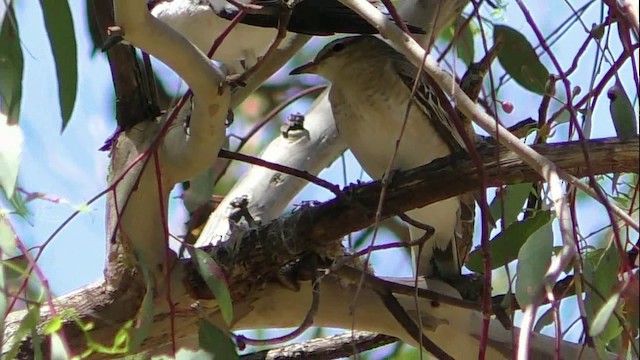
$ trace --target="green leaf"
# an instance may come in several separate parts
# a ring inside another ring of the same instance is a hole
[[[205,251],[195,248],[189,248],[188,250],[193,260],[194,258],[198,266],[198,271],[209,288],[213,293],[219,305],[223,318],[227,324],[230,324],[233,318],[233,307],[231,297],[228,288],[223,270],[218,265]]]
[[[593,324],[597,315],[609,299],[616,293],[616,284],[618,284],[618,272],[620,265],[620,259],[617,247],[611,242],[606,249],[599,249],[587,252],[584,256],[584,276],[585,280],[589,285],[586,289],[585,308],[586,306],[588,324]],[[620,332],[621,327],[616,318],[609,318],[598,336],[594,337],[596,348],[601,355],[605,355],[605,350],[608,342],[615,338]]]
[[[40,305],[32,305],[25,316],[22,320],[16,332],[13,337],[13,344],[10,350],[7,354],[4,354],[6,359],[15,359],[20,347],[21,341],[25,336],[31,332],[31,330],[36,328],[40,319]]]
[[[236,350],[236,346],[228,334],[224,332],[206,320],[199,320],[198,325],[199,347],[214,355],[214,359],[238,359],[238,355]]]
[[[534,327],[534,332],[538,333],[543,330],[546,326],[553,324],[554,320],[554,307],[549,307],[537,321]]]
[[[551,220],[551,211],[538,211],[532,216],[523,221],[514,222],[489,242],[489,250],[491,254],[491,264],[493,270],[505,265],[517,258],[519,250],[528,238],[539,229]],[[482,249],[479,246],[470,253],[469,260],[466,265],[470,270],[481,273],[484,272],[482,253]]]
[[[4,254],[4,256],[10,256],[15,254],[16,248],[16,242],[15,240],[16,236],[12,228],[9,224],[7,218],[0,213],[0,248]]]
[[[516,30],[507,26],[497,24],[494,28],[494,42],[502,42],[502,47],[498,54],[498,60],[507,73],[519,84],[526,89],[542,95],[545,93],[545,85],[549,77],[549,73],[545,66],[541,63],[534,49],[526,37]]]
[[[62,130],[63,132],[68,123],[72,114],[77,94],[77,49],[72,17],[68,2],[65,0],[40,0],[41,7],[43,12],[45,26],[48,34],[56,66],[58,85],[59,98],[62,120]]]
[[[63,320],[61,316],[56,316],[48,320],[44,327],[43,332],[45,335],[49,335],[54,333],[60,330],[62,327]]]
[[[203,350],[198,350],[196,351],[183,348],[178,351],[175,356],[175,359],[176,360],[211,360],[212,357],[210,353]],[[175,360],[172,357],[163,356],[161,357],[153,357],[153,360],[159,360],[163,359],[170,360]]]
[[[533,303],[540,303],[544,295],[543,279],[551,262],[551,257],[553,253],[553,233],[551,223],[547,222],[534,233],[521,247],[518,255],[516,288],[515,291],[516,298],[521,307],[525,307]]]
[[[0,114],[0,186],[8,198],[12,198],[14,196],[21,156],[22,154],[24,137],[21,129],[17,123],[11,124],[5,115]]]
[[[616,309],[620,297],[619,293],[614,293],[604,304],[597,313],[589,330],[590,336],[597,336],[601,334],[604,330],[611,316]]]
[[[50,335],[50,339],[51,359],[72,359],[69,353],[66,345],[64,341],[57,332]]]
[[[610,101],[610,112],[617,135],[620,140],[626,140],[637,136],[638,131],[635,114],[636,114],[632,103],[619,80],[616,78],[616,83],[608,90],[607,95]]]
[[[523,206],[529,195],[532,191],[532,183],[523,183],[506,186],[499,191],[491,202],[490,207],[490,211],[492,216],[497,222],[504,217],[505,225],[508,226],[516,220],[518,216],[523,210]],[[504,211],[502,206],[504,202]]]
[[[458,30],[466,22],[466,18],[463,16],[459,16],[456,20],[456,22],[449,26],[442,34],[442,39],[448,42],[453,41],[457,30],[460,32],[455,39],[454,46],[456,50],[456,54],[467,66],[473,62],[475,54],[474,41],[472,28],[472,24],[470,21],[462,30]]]
[[[0,110],[8,115],[9,123],[17,123],[20,115],[20,107],[22,91],[22,81],[24,68],[22,51],[20,43],[18,24],[13,9],[13,5],[10,5],[5,15],[0,30],[0,75],[0,106]]]

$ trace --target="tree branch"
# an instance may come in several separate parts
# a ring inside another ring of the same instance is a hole
[[[298,258],[301,254],[339,247],[339,237],[375,223],[375,211],[381,187],[379,182],[348,187],[347,192],[349,200],[335,199],[315,207],[308,207],[282,218],[251,232],[235,243],[222,243],[210,249],[228,272],[229,286],[234,302],[235,329],[281,327],[296,327],[307,312],[311,290],[291,291],[269,280],[283,265]],[[447,166],[451,159],[446,158],[416,169],[398,173],[388,188],[387,206],[383,210],[383,216],[388,217],[475,189],[479,183],[474,165],[454,154],[455,166]],[[314,325],[339,327],[380,332],[411,342],[411,338],[395,321],[392,316],[382,314],[386,309],[374,292],[361,294],[356,314],[352,314],[348,306],[356,290],[326,279],[321,284],[320,310],[314,318]],[[95,322],[94,329],[89,332],[92,338],[105,344],[110,343],[117,331],[131,316],[124,311],[118,312],[111,296],[103,284],[96,284],[88,288],[57,300],[58,309],[74,308],[80,319]],[[188,296],[173,299],[178,303],[174,337],[180,339],[192,337],[199,314],[208,313],[223,326],[215,301],[206,301],[212,297],[193,265],[184,260],[186,272],[184,276],[191,296],[201,300],[196,308],[191,307],[193,299]],[[638,172],[638,137],[631,140],[602,139],[589,141],[589,146],[593,170],[598,174],[628,172]],[[488,183],[493,186],[538,180],[540,176],[513,153],[502,149],[500,162],[494,159],[495,149],[489,146],[482,151]],[[579,142],[535,146],[536,150],[576,176],[582,178],[586,173]],[[143,349],[154,349],[166,343],[169,337],[168,310],[159,306],[148,338],[143,344]],[[85,338],[72,320],[66,320],[63,326],[72,349],[79,352],[86,347]],[[455,358],[456,345],[448,345],[447,335],[438,336],[439,326],[425,334]],[[15,312],[8,317],[5,338],[9,339],[17,328],[25,312]],[[117,303],[135,312],[136,304],[121,303]],[[30,337],[23,340],[23,350],[29,351]],[[415,303],[413,299],[402,305],[411,310]],[[431,311],[424,324],[433,324]],[[430,304],[426,301],[422,310],[429,309]],[[43,310],[43,320],[47,319],[47,312]],[[381,316],[371,317],[372,312]]]

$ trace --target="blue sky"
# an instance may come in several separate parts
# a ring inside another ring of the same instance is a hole
[[[91,45],[85,20],[84,1],[71,1],[78,48],[78,96],[72,118],[64,133],[60,133],[61,126],[54,65],[38,2],[24,1],[18,3],[17,17],[22,29],[21,37],[25,60],[21,125],[25,135],[25,146],[20,170],[19,185],[29,192],[45,192],[49,198],[59,198],[63,202],[58,204],[40,200],[33,201],[28,205],[32,214],[27,221],[14,217],[10,218],[21,240],[30,246],[40,244],[76,209],[105,188],[108,161],[107,153],[97,151],[115,127],[114,112],[114,98],[106,55],[91,56]],[[105,200],[99,199],[69,224],[54,240],[45,251],[39,263],[47,277],[52,290],[57,294],[63,294],[102,277],[105,249],[104,214]],[[517,106],[511,114],[501,114],[502,121],[512,124],[537,112],[540,96],[525,91],[511,82],[501,93],[500,99],[513,102]],[[571,14],[564,2],[528,2],[528,6],[544,33],[549,33],[553,27]],[[376,256],[377,272],[384,275],[410,275],[409,265],[400,252],[386,252]],[[585,37],[580,26],[574,26],[554,49],[565,68]],[[593,137],[615,136],[608,111],[608,101],[600,100],[595,110]],[[599,206],[587,200],[578,215],[585,234],[605,224]],[[580,70],[570,79],[587,89],[595,54],[591,47],[581,60]],[[186,214],[181,204],[174,200],[170,207],[170,229],[173,234],[182,234]],[[532,33],[515,4],[504,14],[504,22],[528,35]],[[342,163],[339,159],[332,167],[322,173],[321,177],[339,184],[344,184]],[[293,201],[328,199],[331,195],[310,185]],[[353,157],[347,154],[348,182],[363,178],[361,172]],[[622,70],[622,80],[630,96],[635,96],[628,63]],[[599,22],[600,10],[595,4],[584,17],[586,26]],[[616,40],[612,42],[611,50],[615,57],[621,52]],[[304,111],[306,104],[290,106],[291,111]],[[550,71],[555,72],[546,56],[541,59]],[[322,40],[314,40],[312,45],[318,45]],[[306,51],[308,57],[314,51]],[[478,46],[476,54],[481,52]]]

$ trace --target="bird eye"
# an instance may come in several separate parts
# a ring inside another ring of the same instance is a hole
[[[334,53],[335,52],[339,52],[342,51],[345,47],[345,45],[343,43],[339,42],[334,45],[332,49]]]

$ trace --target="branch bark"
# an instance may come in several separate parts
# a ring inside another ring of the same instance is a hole
[[[348,199],[335,199],[315,207],[309,207],[282,218],[251,232],[234,244],[219,244],[209,251],[222,262],[227,272],[234,305],[235,322],[232,329],[248,329],[297,326],[307,312],[311,297],[310,284],[303,282],[300,291],[292,291],[271,280],[270,274],[276,274],[283,265],[298,258],[302,254],[338,246],[340,236],[373,224],[381,185],[376,182],[347,188]],[[474,189],[480,184],[471,161],[457,158],[454,166],[447,166],[452,159],[443,159],[422,167],[397,174],[387,190],[387,202],[382,216],[387,217]],[[411,338],[393,318],[373,292],[364,289],[354,315],[350,305],[356,290],[356,285],[345,284],[339,279],[328,277],[323,280],[320,289],[320,306],[313,325],[379,332],[411,342]],[[115,334],[131,316],[124,311],[118,312],[118,306],[135,312],[136,306],[118,301],[112,305],[113,299],[104,284],[94,284],[88,288],[61,298],[57,301],[58,309],[71,308],[85,321],[93,321],[96,327],[88,334],[95,340],[108,345]],[[481,314],[443,304],[435,309],[429,301],[420,301],[426,334],[453,357],[463,356],[458,338],[452,338],[451,332],[466,334],[465,341],[476,341],[479,337]],[[177,304],[174,337],[178,340],[193,338],[197,319],[205,315],[220,326],[224,325],[214,300],[192,264],[184,260],[185,274],[174,274],[174,278],[184,277],[186,287],[191,295],[173,298]],[[600,173],[638,172],[639,142],[636,138],[631,140],[601,139],[588,142],[595,172]],[[513,153],[503,150],[500,162],[493,159],[496,149],[489,147],[484,150],[485,172],[491,185],[539,180],[540,176]],[[586,174],[579,142],[535,146],[536,150],[579,178]],[[160,349],[171,338],[168,309],[159,302],[149,336],[141,349]],[[498,358],[510,358],[511,333],[492,328],[490,345]],[[77,352],[86,348],[84,335],[73,321],[65,320],[63,327],[72,349]],[[8,317],[5,338],[10,339],[17,329],[25,312],[15,312]],[[533,340],[532,351],[554,351],[554,346],[542,337],[540,342]],[[454,296],[457,292],[444,283],[431,283],[430,288]],[[401,303],[410,314],[416,315],[414,298],[401,298]],[[30,336],[22,340],[23,359],[32,355]],[[439,319],[451,325],[441,326],[435,319]],[[230,249],[236,249],[232,258],[228,256]],[[49,319],[45,308],[42,321]],[[197,297],[198,306],[191,306]],[[577,350],[569,345],[567,351]]]

